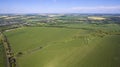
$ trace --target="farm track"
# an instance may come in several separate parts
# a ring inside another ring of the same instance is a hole
[[[2,43],[4,47],[6,58],[6,67],[17,67],[16,63],[16,59],[13,52],[9,42],[8,41],[7,37],[1,32],[0,31],[0,35],[2,38]]]

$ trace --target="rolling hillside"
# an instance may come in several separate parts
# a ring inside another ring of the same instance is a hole
[[[46,27],[24,27],[14,30],[6,32],[5,33],[7,36],[14,51],[17,58],[18,63],[19,67],[120,67],[120,52],[119,54],[120,48],[120,43],[119,26],[115,25],[102,25],[101,27],[99,26],[91,26],[92,29],[88,29],[90,25],[86,26],[86,28],[81,28],[81,27],[76,29],[76,27],[80,27],[77,25],[77,26],[72,25],[72,29],[70,25],[66,25],[69,26],[70,26],[70,28],[66,28]],[[112,28],[113,30],[118,29],[117,32],[113,32],[112,30],[108,30],[108,29]],[[102,29],[102,31],[101,30],[99,29]],[[96,31],[99,30],[101,31]],[[106,30],[107,32],[106,34]]]

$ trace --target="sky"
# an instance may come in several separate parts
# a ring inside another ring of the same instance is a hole
[[[120,13],[120,0],[0,0],[0,13]]]

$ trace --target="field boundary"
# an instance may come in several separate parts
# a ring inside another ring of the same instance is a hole
[[[16,64],[16,59],[12,50],[9,42],[8,41],[7,37],[1,32],[0,31],[0,35],[2,39],[1,39],[4,49],[6,57],[6,67],[17,67]]]

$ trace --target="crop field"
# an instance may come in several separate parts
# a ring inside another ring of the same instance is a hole
[[[107,18],[99,17],[88,17],[88,19],[99,20],[103,20]]]
[[[4,33],[7,35],[9,41],[14,52],[18,62],[18,66],[21,67],[120,67],[120,26],[116,24],[106,24],[102,25],[88,24],[65,24],[61,26],[66,26],[62,28],[52,27],[23,27],[13,30]]]

